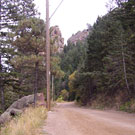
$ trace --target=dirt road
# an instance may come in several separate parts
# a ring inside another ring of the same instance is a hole
[[[80,108],[76,106],[72,103],[61,103],[57,105],[57,106],[53,111],[49,112],[48,113],[48,118],[43,130],[47,135],[135,135],[135,115],[121,112],[107,111],[92,110],[90,109]]]

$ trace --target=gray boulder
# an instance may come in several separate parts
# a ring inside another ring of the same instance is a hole
[[[34,95],[31,95],[23,97],[22,98],[16,101],[0,116],[0,125],[5,123],[9,121],[10,119],[11,121],[11,118],[24,112],[23,111],[23,110],[28,107],[34,104]],[[43,93],[38,93],[37,96],[37,105],[44,105],[45,107],[44,97]]]
[[[0,125],[5,123],[9,121],[11,119],[11,115],[10,117],[9,112],[4,112],[0,117]]]
[[[17,109],[21,109],[25,108],[34,103],[34,95],[28,95],[30,96],[25,96],[22,98],[14,102],[7,110],[8,111],[12,109],[13,108]]]

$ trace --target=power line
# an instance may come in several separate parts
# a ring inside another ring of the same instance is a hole
[[[59,8],[63,2],[65,0],[62,0],[55,10],[52,14],[50,18],[50,20]]]

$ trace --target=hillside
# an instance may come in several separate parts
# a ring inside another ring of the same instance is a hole
[[[78,42],[84,42],[86,39],[90,31],[89,29],[86,29],[82,31],[79,31],[75,34],[74,34],[69,38],[67,42],[69,43],[76,44]]]

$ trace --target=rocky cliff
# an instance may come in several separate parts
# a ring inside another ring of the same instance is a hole
[[[63,51],[64,47],[64,38],[62,38],[62,35],[60,30],[58,26],[52,26],[50,29],[51,42],[54,47],[56,48],[57,52],[61,53]]]
[[[85,40],[87,37],[89,33],[89,31],[90,30],[86,29],[82,31],[78,31],[75,35],[74,33],[68,40],[68,44],[69,43],[75,44],[80,41],[82,42],[85,41]]]

